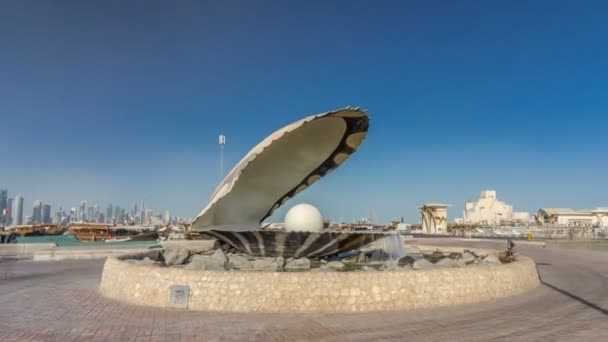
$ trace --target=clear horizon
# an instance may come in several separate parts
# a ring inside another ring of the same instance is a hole
[[[466,200],[476,200],[481,190],[492,189],[516,210],[535,214],[540,207],[568,207],[581,210],[608,206],[608,138],[608,98],[605,93],[608,71],[606,3],[591,1],[579,6],[559,1],[496,4],[478,1],[459,3],[386,1],[381,4],[347,1],[276,4],[241,1],[221,3],[183,2],[97,2],[64,1],[53,3],[6,2],[0,5],[0,125],[2,129],[0,187],[8,189],[10,198],[20,192],[24,198],[24,217],[31,214],[34,199],[51,204],[54,213],[60,204],[70,209],[84,199],[103,208],[109,203],[126,207],[145,200],[157,214],[167,209],[175,216],[196,217],[218,183],[219,155],[217,136],[227,135],[224,163],[226,173],[252,147],[275,130],[305,116],[350,105],[366,108],[372,119],[368,137],[359,150],[337,170],[286,204],[270,218],[279,222],[290,206],[305,202],[315,205],[331,220],[367,217],[370,208],[381,223],[403,216],[408,223],[419,221],[418,205],[428,202],[450,203],[449,220],[460,217]]]

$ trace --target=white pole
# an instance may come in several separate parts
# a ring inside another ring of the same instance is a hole
[[[220,179],[219,181],[221,182],[223,178],[223,154],[225,142],[225,137],[222,133],[219,137],[220,153]]]

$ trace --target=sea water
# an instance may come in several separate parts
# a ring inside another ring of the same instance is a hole
[[[35,236],[17,237],[17,243],[55,243],[59,246],[66,247],[72,246],[83,247],[93,247],[97,248],[104,247],[129,246],[149,246],[158,245],[157,241],[130,241],[107,243],[102,241],[92,242],[81,242],[72,235],[49,235],[45,236]]]

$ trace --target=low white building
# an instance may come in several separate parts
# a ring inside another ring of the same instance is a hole
[[[558,226],[581,227],[608,227],[608,208],[598,208],[591,210],[576,210],[569,208],[540,208],[536,216],[536,220],[539,224],[547,226]]]
[[[530,216],[528,212],[513,212],[513,206],[497,199],[496,191],[492,190],[485,190],[480,192],[480,198],[477,202],[471,201],[467,202],[464,209],[462,223],[467,224],[474,224],[495,225],[518,222],[521,223],[526,223],[530,221]]]
[[[596,208],[590,211],[596,218],[596,225],[602,227],[608,227],[608,207],[603,207],[599,208]]]

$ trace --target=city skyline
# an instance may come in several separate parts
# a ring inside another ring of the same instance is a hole
[[[110,222],[121,224],[127,221],[141,223],[141,216],[146,215],[147,219],[152,216],[164,219],[168,216],[172,220],[190,220],[196,216],[169,216],[171,209],[153,210],[145,206],[145,201],[137,202],[125,207],[112,201],[101,205],[95,202],[89,202],[83,199],[77,206],[64,206],[54,207],[43,200],[34,200],[28,215],[24,205],[24,198],[19,192],[14,198],[9,196],[7,189],[0,188],[0,214],[2,212],[4,201],[11,203],[10,212],[12,219],[11,225],[17,225],[15,208],[20,205],[22,215],[20,224],[55,223],[61,223],[63,218],[65,222],[99,222],[105,223]],[[351,216],[341,215],[334,217],[324,214],[323,217],[333,223],[366,221],[371,217],[375,223],[384,224],[394,220],[404,220],[409,223],[420,223],[421,212],[411,218],[406,218],[402,215],[393,215],[388,219],[378,218],[373,208],[369,208],[367,213],[359,213]],[[467,198],[462,207],[464,211],[458,211],[459,205],[449,204],[448,223],[472,223],[467,221],[466,212],[475,202],[472,198]],[[533,210],[514,212],[523,223],[527,220],[533,221],[537,211],[551,206],[539,206]],[[562,206],[557,208],[575,209],[584,212],[600,209],[604,211],[608,210],[608,206],[600,205],[584,208],[569,208]],[[283,216],[273,215],[263,222],[282,222]],[[487,193],[492,193],[496,199],[496,190],[482,189],[480,199],[484,199]],[[285,211],[292,206],[286,205],[282,210]],[[513,206],[506,204],[511,208],[507,210],[513,211]],[[21,202],[13,203],[19,197]],[[117,215],[115,210],[123,211]],[[525,220],[522,215],[528,215]],[[73,218],[65,221],[65,218]],[[505,217],[508,221],[511,217]],[[499,220],[493,223],[498,224]]]
[[[608,73],[605,17],[608,5],[569,6],[551,1],[466,6],[450,2],[437,7],[419,2],[387,2],[383,5],[346,2],[258,5],[244,1],[237,6],[188,2],[143,7],[131,1],[118,8],[102,3],[67,1],[54,4],[7,3],[0,15],[0,35],[7,46],[0,55],[0,111],[2,130],[0,185],[26,193],[26,214],[34,199],[47,199],[52,207],[93,197],[98,203],[146,201],[183,217],[196,217],[218,184],[219,157],[218,134],[225,134],[224,169],[228,172],[249,149],[271,132],[303,116],[351,105],[366,108],[372,118],[368,140],[343,167],[285,204],[270,218],[278,222],[292,205],[308,201],[330,218],[366,216],[371,208],[381,222],[403,215],[409,222],[419,219],[418,206],[430,202],[450,203],[455,214],[482,189],[494,189],[520,210],[533,212],[540,207],[590,208],[608,205],[608,159],[601,157],[608,149],[608,103],[603,91]]]
[[[9,189],[4,189],[0,188],[0,218],[6,221],[0,221],[4,225],[39,224],[62,223],[62,219],[71,218],[68,222],[99,222],[106,223],[112,221],[118,224],[123,224],[125,220],[141,223],[145,215],[147,222],[150,217],[160,217],[178,220],[189,219],[189,217],[169,216],[170,210],[166,209],[159,211],[153,210],[145,205],[145,201],[141,201],[128,206],[123,206],[113,202],[102,205],[85,200],[81,200],[78,205],[70,206],[54,206],[44,200],[38,199],[32,201],[32,205],[28,207],[24,205],[25,201],[25,197],[19,192],[11,198]],[[4,209],[9,210],[8,215],[4,215]],[[118,209],[120,214],[116,214]],[[111,213],[110,217],[107,213]]]

